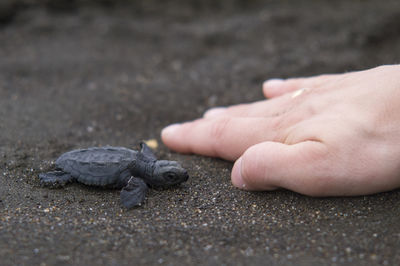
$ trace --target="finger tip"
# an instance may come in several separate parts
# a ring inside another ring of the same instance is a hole
[[[231,177],[231,181],[234,186],[240,189],[246,190],[246,185],[244,182],[242,175],[242,169],[241,171],[242,165],[242,157],[240,157],[235,163],[232,170]]]
[[[284,83],[284,79],[274,78],[275,79],[270,79],[265,81],[263,84],[263,88],[266,89],[274,90],[279,89],[282,84]]]
[[[264,95],[268,98],[268,97],[272,97],[276,96],[281,89],[284,82],[284,80],[283,79],[273,78],[275,79],[270,79],[265,81],[262,86]]]
[[[168,126],[163,129],[162,128],[161,134],[161,138],[164,143],[168,146],[168,145],[171,141],[172,140],[176,137],[178,129],[179,131],[180,124],[173,124]]]

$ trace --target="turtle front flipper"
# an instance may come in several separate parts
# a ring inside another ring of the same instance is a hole
[[[139,153],[139,157],[142,157],[146,159],[146,161],[156,161],[157,159],[154,153],[150,147],[144,142],[142,141],[140,144],[141,149]]]
[[[49,187],[57,188],[65,186],[68,183],[73,181],[74,179],[70,174],[59,170],[55,171],[44,173],[39,174],[40,183],[44,186]]]
[[[146,193],[148,189],[148,187],[144,181],[142,179],[135,177],[132,176],[129,180],[126,186],[122,189],[120,194],[121,204],[127,208],[129,208],[128,209],[133,207],[138,206],[144,201]]]

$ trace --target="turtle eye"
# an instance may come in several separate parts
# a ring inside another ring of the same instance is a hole
[[[176,179],[176,175],[174,173],[168,172],[167,174],[166,172],[165,178],[168,180],[172,181]]]

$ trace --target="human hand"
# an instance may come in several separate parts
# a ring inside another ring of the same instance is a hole
[[[320,196],[360,195],[385,191],[400,187],[400,65],[391,65],[358,72],[283,80],[274,80],[264,83],[263,89],[265,96],[271,99],[248,104],[242,104],[224,108],[215,108],[206,112],[203,118],[190,122],[170,126],[162,131],[162,140],[170,148],[181,153],[194,153],[236,161],[232,170],[231,178],[234,185],[244,190],[269,190],[284,188],[308,195]]]

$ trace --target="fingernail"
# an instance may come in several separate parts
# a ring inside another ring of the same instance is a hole
[[[225,113],[227,108],[225,107],[215,107],[217,108],[212,108],[208,110],[204,113],[203,117],[208,118],[215,117],[220,115],[224,113]]]
[[[180,125],[179,123],[175,123],[177,124],[173,124],[166,127],[161,131],[161,135],[164,137],[166,137],[174,135],[177,130],[179,129]]]
[[[284,81],[283,79],[279,79],[275,78],[277,79],[272,79],[266,80],[263,84],[263,88],[272,89],[277,89],[281,86]]]
[[[235,162],[231,175],[231,180],[233,185],[240,189],[244,189],[246,188],[246,184],[244,183],[241,171],[242,165],[242,157],[241,157]]]

